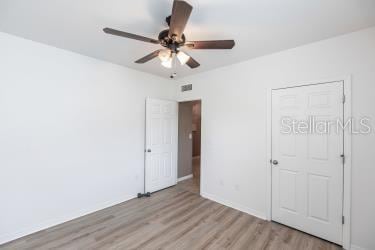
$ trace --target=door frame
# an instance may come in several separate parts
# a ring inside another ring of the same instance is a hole
[[[267,88],[267,143],[266,141],[267,149],[266,178],[266,219],[271,222],[272,218],[272,165],[270,161],[272,158],[272,91],[280,89],[300,87],[305,86],[323,84],[335,82],[343,82],[345,99],[344,106],[344,121],[347,119],[352,117],[352,90],[351,75],[348,76],[331,78],[312,81],[302,81],[298,83],[284,84],[280,87],[272,88]],[[351,146],[352,134],[347,128],[344,132],[344,152],[345,158],[343,174],[344,175],[343,182],[343,215],[345,218],[345,222],[343,225],[342,240],[342,245],[344,249],[350,249],[351,239],[351,194],[352,156],[351,154],[352,150]]]
[[[204,151],[202,146],[203,144],[203,135],[202,137],[204,125],[203,118],[204,117],[203,112],[203,98],[197,97],[199,98],[181,98],[177,99],[177,103],[186,102],[196,101],[200,101],[201,105],[201,143],[200,162],[200,182],[199,180],[200,186],[199,191],[200,196],[202,196],[203,190],[202,192],[203,183],[202,181],[204,180],[203,175],[203,167],[204,167],[202,163],[203,151]],[[178,151],[177,153],[177,158],[178,156]]]

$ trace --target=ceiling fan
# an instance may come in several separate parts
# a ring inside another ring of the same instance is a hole
[[[189,55],[181,50],[181,48],[194,49],[232,49],[235,44],[234,40],[221,40],[199,41],[186,41],[185,35],[183,33],[193,8],[193,7],[183,0],[174,0],[172,10],[172,15],[167,17],[166,19],[169,29],[164,30],[159,33],[158,40],[130,33],[109,28],[104,28],[103,31],[108,34],[124,37],[154,44],[159,44],[166,49],[159,49],[134,62],[136,63],[143,64],[157,57],[161,60],[162,65],[167,68],[171,68],[174,55],[176,56],[182,65],[186,64],[191,68],[196,68],[201,65]]]

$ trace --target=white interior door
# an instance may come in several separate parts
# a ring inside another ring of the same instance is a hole
[[[343,120],[343,82],[329,83],[282,89],[272,91],[272,156],[273,160],[272,169],[272,220],[296,228],[300,230],[338,244],[342,244],[343,168],[342,153],[343,155],[343,130],[336,130],[336,123],[332,125],[338,119]],[[324,125],[331,128],[326,131]],[[296,125],[293,131],[293,120]],[[333,122],[328,126],[327,121]],[[316,127],[315,131],[309,129]]]
[[[177,117],[178,109],[177,102],[173,101],[154,99],[148,98],[146,101],[146,131],[145,174],[145,192],[154,192],[176,184],[177,182],[177,134],[178,130],[177,123]]]

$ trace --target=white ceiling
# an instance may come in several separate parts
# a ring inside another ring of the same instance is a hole
[[[179,65],[173,70],[167,69],[161,66],[157,58],[143,66],[132,62],[159,48],[160,46],[108,35],[102,32],[102,28],[109,27],[153,38],[157,38],[158,33],[167,27],[164,21],[166,16],[171,13],[172,0],[140,0],[134,1],[112,0],[0,0],[0,31],[5,32],[50,45],[154,74],[167,77],[174,71],[181,77],[268,54],[302,45],[375,25],[375,0],[187,0],[194,8],[185,33],[187,40],[233,39],[237,42],[234,50],[226,50],[190,51],[190,55],[201,63],[201,67],[194,69]]]

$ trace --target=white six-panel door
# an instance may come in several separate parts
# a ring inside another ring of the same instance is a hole
[[[178,109],[177,102],[173,101],[154,99],[148,98],[146,101],[146,135],[145,170],[145,192],[154,192],[171,186],[177,184],[177,131],[178,133],[177,119]]]
[[[335,121],[343,118],[343,82],[329,83],[282,89],[272,91],[272,159],[274,163],[272,167],[272,220],[295,228],[338,244],[342,244],[343,170],[343,164],[341,155],[343,151],[343,131],[336,132],[336,125],[330,126],[331,130],[324,133],[323,121]],[[297,121],[314,121],[318,131],[309,131],[303,123]],[[290,121],[294,121],[301,126],[293,131]]]

